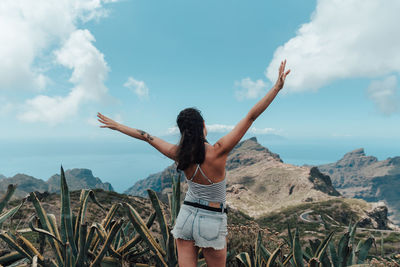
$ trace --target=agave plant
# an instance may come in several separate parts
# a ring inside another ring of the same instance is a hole
[[[288,238],[286,241],[289,246],[291,250],[284,263],[285,265],[289,263],[293,266],[302,267],[304,266],[304,261],[308,262],[308,266],[329,266],[330,262],[326,252],[329,243],[332,238],[335,231],[333,231],[322,241],[310,241],[311,248],[308,246],[304,252],[301,247],[299,231],[297,227],[295,228],[294,238],[291,232],[289,225],[288,226]]]
[[[17,187],[17,185],[11,184],[9,184],[6,192],[0,202],[0,229],[4,221],[12,217],[21,207],[25,201],[25,199],[22,200],[21,204],[4,212],[3,211],[6,206],[14,193]]]
[[[281,251],[282,245],[275,249],[272,253],[263,245],[261,231],[259,231],[254,247],[255,249],[251,248],[250,253],[246,252],[242,252],[236,255],[236,259],[240,262],[247,267],[255,267],[268,266],[266,267],[275,266],[283,266],[283,264],[279,261],[278,257]]]
[[[122,262],[126,261],[137,266],[149,266],[151,265],[135,263],[135,260],[144,255],[150,253],[159,266],[178,266],[175,240],[171,234],[171,227],[174,223],[180,208],[180,178],[171,177],[173,182],[173,194],[169,196],[169,201],[171,217],[170,224],[167,223],[165,211],[156,193],[152,190],[147,190],[154,211],[145,222],[133,206],[128,203],[116,203],[109,209],[106,216],[101,223],[95,222],[89,226],[85,219],[89,199],[104,211],[105,209],[97,200],[92,190],[81,190],[79,210],[77,214],[72,213],[70,201],[70,195],[63,168],[61,166],[61,197],[60,228],[57,224],[54,214],[47,214],[34,192],[29,194],[37,215],[31,217],[29,224],[31,231],[38,233],[40,248],[36,248],[33,243],[19,233],[1,231],[0,236],[14,251],[0,258],[0,264],[4,265],[17,262],[22,258],[38,265],[47,266],[122,266]],[[162,234],[161,242],[157,242],[150,230],[156,219],[158,223]],[[21,206],[22,204],[0,215],[0,223],[13,215]],[[46,258],[43,254],[46,241],[50,246],[54,258]],[[127,220],[121,218],[115,219],[118,210],[122,210],[126,216]],[[9,186],[9,191],[4,198],[8,200],[15,188]],[[205,264],[204,259],[200,259],[199,264]],[[3,200],[0,207],[5,205]]]
[[[32,242],[17,232],[7,231],[1,231],[0,236],[14,251],[0,258],[0,264],[6,265],[24,258],[43,266],[121,266],[123,260],[128,258],[132,260],[152,250],[161,266],[167,266],[165,249],[156,242],[149,229],[157,217],[162,229],[165,219],[159,201],[154,192],[149,193],[156,210],[145,223],[134,208],[128,203],[117,203],[112,206],[101,223],[95,222],[89,226],[85,219],[89,199],[104,210],[103,206],[98,202],[92,190],[81,190],[79,211],[76,215],[72,213],[70,202],[70,196],[63,169],[61,166],[61,200],[60,227],[58,227],[55,216],[51,214],[47,214],[34,192],[29,194],[37,214],[29,220],[29,226],[31,230],[38,233],[42,245],[45,238],[51,249],[55,258],[44,258],[43,249],[37,249]],[[21,206],[22,204],[2,214],[0,222],[12,216]],[[129,220],[115,219],[117,211],[123,208]],[[166,241],[170,242],[165,234]],[[131,230],[130,236],[127,234]],[[148,249],[143,249],[146,245]]]
[[[21,208],[25,201],[25,199],[23,199],[21,203],[17,206],[3,212],[4,208],[6,207],[8,203],[15,191],[17,187],[17,185],[11,184],[9,184],[6,192],[0,202],[0,229],[4,221],[13,217],[18,211]],[[0,257],[0,265],[4,265],[21,259],[23,258],[19,253],[15,252],[12,252],[7,254]]]
[[[317,240],[309,240],[310,246],[305,248],[305,251],[302,250],[300,243],[299,232],[297,228],[293,237],[288,224],[288,239],[286,241],[291,249],[290,253],[285,260],[284,265],[290,262],[292,266],[300,267],[304,266],[304,259],[308,264],[308,266],[316,266],[331,267],[329,266],[340,267],[349,266],[363,263],[368,255],[368,252],[374,242],[374,238],[370,237],[363,241],[361,239],[355,249],[353,250],[357,223],[353,225],[350,223],[348,231],[341,236],[337,249],[335,248],[332,240],[335,230],[331,231],[323,241]],[[330,259],[328,256],[328,250],[330,254]]]

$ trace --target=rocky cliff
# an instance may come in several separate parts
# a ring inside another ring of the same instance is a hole
[[[363,199],[371,202],[384,201],[388,207],[389,211],[389,216],[395,223],[400,223],[400,157],[389,158],[385,160],[380,161],[375,157],[366,155],[364,149],[360,148],[345,154],[341,159],[336,162],[317,166],[321,171],[331,177],[333,184],[338,191],[345,196]]]
[[[51,192],[59,192],[60,176],[57,174],[52,176],[47,182],[41,179],[36,178],[25,174],[18,174],[12,177],[0,179],[0,193],[6,189],[9,184],[17,184],[18,186],[14,195],[14,197],[24,197],[33,191],[44,192],[46,191]],[[113,188],[110,183],[103,183],[98,177],[94,177],[91,170],[85,169],[72,169],[65,172],[67,181],[71,190],[85,189],[89,189],[97,188],[106,190],[113,191]]]
[[[102,189],[108,191],[113,191],[113,188],[110,183],[107,182],[103,183],[98,177],[94,177],[91,170],[87,169],[73,169],[65,171],[65,176],[70,190],[86,189],[90,189],[95,188]],[[47,182],[49,185],[49,190],[52,192],[58,192],[60,189],[60,174],[56,174],[49,178]]]

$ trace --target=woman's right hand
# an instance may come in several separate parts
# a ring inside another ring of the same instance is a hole
[[[118,130],[118,128],[120,124],[117,122],[105,116],[98,112],[97,114],[98,120],[99,122],[103,124],[104,125],[100,125],[101,128],[108,128],[114,130]]]
[[[285,60],[281,62],[279,69],[279,75],[274,87],[278,90],[281,90],[283,88],[286,77],[290,72],[290,68],[289,70],[285,72],[286,58]]]

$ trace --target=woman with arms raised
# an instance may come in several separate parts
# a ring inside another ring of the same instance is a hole
[[[226,189],[225,169],[227,157],[229,153],[241,139],[256,119],[270,104],[284,85],[285,79],[291,70],[285,71],[286,60],[280,64],[278,79],[274,86],[261,100],[256,103],[248,113],[232,130],[213,145],[209,144],[206,140],[207,130],[203,119],[199,111],[194,108],[188,108],[181,111],[177,118],[177,124],[181,134],[179,145],[169,143],[144,131],[122,125],[99,113],[98,120],[103,124],[99,127],[116,130],[133,137],[147,142],[163,154],[177,163],[177,169],[183,171],[187,179],[188,187],[184,202],[178,215],[172,233],[176,240],[178,253],[179,267],[197,267],[198,248],[203,248],[203,253],[208,267],[215,267],[225,266],[226,260],[227,211],[225,203]]]

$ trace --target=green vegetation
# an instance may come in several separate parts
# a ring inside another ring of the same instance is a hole
[[[40,266],[177,266],[177,254],[175,241],[170,232],[180,208],[181,200],[180,177],[172,177],[172,192],[168,197],[168,207],[160,201],[158,195],[152,190],[147,190],[150,202],[139,197],[134,205],[131,197],[97,189],[69,192],[63,169],[61,169],[61,202],[55,202],[56,194],[47,194],[48,202],[42,202],[40,194],[30,193],[29,199],[10,201],[16,186],[11,184],[0,203],[0,223],[7,223],[8,230],[0,232],[0,237],[10,250],[0,250],[0,266],[29,264]],[[393,254],[400,241],[400,233],[379,234],[381,238],[376,239],[371,233],[362,232],[356,233],[357,223],[351,224],[351,220],[359,219],[351,209],[350,204],[337,199],[320,202],[311,202],[287,208],[278,213],[272,213],[262,218],[255,220],[240,211],[230,209],[227,265],[255,267],[268,266],[328,266],[339,267],[372,262],[377,259],[392,264],[400,264],[400,255]],[[35,213],[27,221],[20,223],[25,217],[19,213],[22,206],[30,204],[32,208],[26,213]],[[299,220],[299,215],[306,210],[314,210],[308,215],[311,220],[323,219],[321,221],[312,223]],[[198,266],[206,266],[200,250]],[[17,229],[20,224],[30,226],[25,229]],[[373,246],[377,247],[377,242],[380,250],[370,251]],[[344,224],[349,225],[346,231],[340,226]],[[294,232],[290,229],[289,225],[296,225]],[[54,214],[59,209],[59,220]],[[113,203],[108,209],[104,203]],[[12,207],[1,213],[8,205]],[[285,231],[288,236],[282,236]],[[388,256],[384,253],[393,253]]]
[[[74,213],[71,207],[70,194],[65,178],[64,172],[61,167],[61,197],[60,228],[58,225],[55,216],[46,212],[36,194],[32,192],[30,197],[35,209],[35,215],[29,221],[30,232],[23,234],[12,230],[0,232],[0,238],[14,250],[0,257],[0,265],[7,265],[15,262],[28,260],[33,265],[50,266],[122,266],[122,261],[131,264],[136,264],[138,259],[144,255],[150,253],[147,261],[156,263],[161,266],[177,266],[177,261],[175,243],[171,236],[161,204],[155,192],[148,189],[154,212],[145,223],[137,211],[128,202],[116,203],[108,210],[106,215],[101,222],[93,222],[90,226],[85,219],[89,200],[104,211],[104,207],[97,201],[94,190],[81,190],[78,212]],[[162,234],[162,242],[157,242],[155,237],[149,229],[153,224],[156,218]],[[20,207],[24,203],[2,214],[0,218],[5,219],[10,218]],[[50,246],[51,255],[45,255],[45,246]],[[116,216],[118,211],[124,214],[124,218]]]

